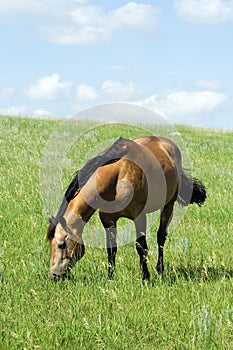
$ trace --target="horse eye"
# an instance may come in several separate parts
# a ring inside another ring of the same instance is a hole
[[[66,242],[61,243],[63,244],[58,244],[58,248],[61,249],[65,249],[66,247]]]

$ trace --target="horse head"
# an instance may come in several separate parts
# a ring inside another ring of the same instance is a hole
[[[85,252],[85,247],[81,237],[73,232],[72,228],[68,226],[64,217],[57,217],[55,218],[49,215],[48,217],[50,224],[48,230],[47,237],[50,243],[51,256],[50,259],[50,275],[51,279],[55,281],[60,278],[69,278],[70,274],[70,271],[77,261],[81,259]],[[83,229],[80,227],[80,231]],[[83,224],[80,222],[81,226]]]

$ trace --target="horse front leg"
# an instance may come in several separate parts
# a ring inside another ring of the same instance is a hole
[[[167,230],[168,226],[172,219],[174,202],[173,200],[166,205],[165,206],[162,211],[160,217],[160,225],[157,234],[158,254],[158,260],[156,268],[158,273],[162,274],[164,270],[164,258],[163,260],[164,252],[164,245],[166,240],[167,234]]]
[[[146,215],[143,213],[138,216],[134,221],[135,226],[136,230],[136,249],[139,255],[140,261],[140,265],[142,276],[142,280],[149,280],[150,278],[150,274],[148,270],[147,264],[147,260],[148,250],[146,239]]]
[[[106,243],[108,258],[108,278],[111,279],[113,278],[115,271],[115,261],[117,250],[117,246],[116,235],[117,231],[116,226],[116,222],[115,220],[111,220],[106,214],[102,213],[100,213],[100,218],[103,225],[105,229],[106,235]]]

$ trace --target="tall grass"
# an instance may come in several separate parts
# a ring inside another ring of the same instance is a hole
[[[233,349],[233,276],[232,177],[233,173],[232,156],[233,134],[229,132],[188,128],[181,126],[177,127],[188,149],[192,163],[193,175],[201,179],[207,187],[208,199],[203,207],[190,206],[180,225],[170,232],[165,248],[165,271],[163,279],[157,276],[155,267],[157,258],[156,236],[157,222],[150,228],[148,243],[150,247],[148,263],[152,278],[150,284],[142,285],[139,272],[138,257],[133,243],[118,248],[116,278],[112,281],[107,280],[107,264],[106,253],[104,249],[88,247],[85,256],[74,269],[72,280],[54,283],[49,280],[49,248],[44,238],[47,227],[47,221],[43,206],[39,176],[41,162],[48,139],[61,122],[1,117],[0,122],[1,143],[0,202],[0,338],[0,350],[18,349],[198,349]],[[78,156],[74,151],[80,144],[74,145],[67,157],[72,161],[65,167],[63,175],[64,187],[68,184],[74,171],[80,166],[80,153],[92,152],[96,145],[94,140],[81,145]],[[103,143],[122,133],[122,129],[116,129],[115,135],[103,135]],[[130,130],[127,135],[134,138],[139,131]],[[96,214],[93,219],[93,225],[99,225]]]

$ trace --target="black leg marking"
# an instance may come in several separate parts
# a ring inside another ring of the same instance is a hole
[[[111,279],[113,278],[115,270],[115,260],[117,251],[116,232],[116,227],[110,227],[106,229],[106,241],[108,257],[108,278]]]
[[[164,258],[163,260],[164,252],[164,245],[166,240],[167,234],[167,228],[172,218],[173,212],[174,201],[170,201],[164,208],[161,213],[160,218],[160,225],[157,233],[158,253],[157,272],[160,274],[162,274],[164,270]]]
[[[108,258],[108,278],[111,279],[113,278],[115,271],[115,261],[117,250],[117,246],[116,235],[117,231],[116,226],[116,220],[112,220],[107,214],[100,212],[99,215],[102,223],[105,229],[106,235],[106,243]]]
[[[134,220],[136,231],[137,238],[136,241],[136,249],[138,253],[140,260],[140,266],[142,275],[142,279],[143,281],[151,279],[150,278],[150,274],[148,270],[147,264],[148,246],[147,248],[146,237],[146,215],[144,214],[140,214],[140,216]]]

